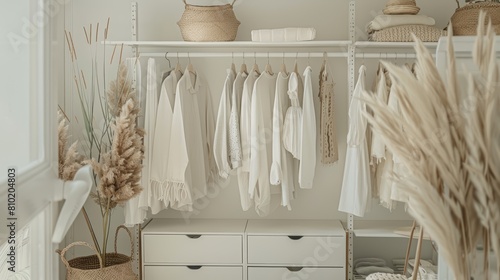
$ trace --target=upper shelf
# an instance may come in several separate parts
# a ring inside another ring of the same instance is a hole
[[[106,45],[121,45],[137,47],[169,47],[176,48],[174,47],[191,48],[254,48],[258,47],[263,48],[311,48],[313,47],[322,48],[347,47],[352,42],[348,41],[312,41],[290,42],[262,42],[242,41],[220,42],[197,42],[175,41],[103,41],[102,43]]]
[[[355,220],[354,225],[354,233],[356,237],[406,237],[402,234],[395,233],[399,229],[413,226],[412,225],[412,221],[406,220],[377,220],[379,221],[371,220]]]
[[[383,42],[363,41],[358,41],[354,43],[357,48],[386,48],[401,49],[405,49],[414,48],[415,44],[414,42]],[[424,42],[424,45],[429,48],[437,48],[438,42]]]

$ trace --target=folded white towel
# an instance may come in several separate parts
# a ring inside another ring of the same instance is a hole
[[[374,263],[375,262],[379,263],[383,263],[383,266],[387,265],[386,264],[385,260],[380,258],[359,258],[354,261],[354,267],[356,267],[358,263],[363,262],[370,262]]]
[[[371,266],[367,266],[365,267],[360,267],[355,269],[356,273],[360,274],[361,275],[369,275],[375,273],[394,273],[394,270],[390,268],[386,267]]]
[[[435,19],[431,17],[423,15],[378,15],[368,24],[367,28],[368,34],[371,31],[375,31],[380,30],[391,27],[403,25],[422,25],[435,26]]]
[[[316,35],[316,30],[313,28],[285,28],[281,29],[270,29],[252,30],[251,33],[252,41],[257,42],[288,42],[303,41],[314,40]]]
[[[355,268],[371,266],[374,266],[385,267],[386,265],[385,261],[381,260],[379,261],[367,261],[357,262],[355,266]]]

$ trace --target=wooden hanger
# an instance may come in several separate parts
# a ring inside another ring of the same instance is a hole
[[[188,63],[187,70],[193,74],[196,75],[196,72],[191,62],[190,56],[188,52]]]
[[[284,73],[284,74],[288,75],[287,68],[286,70],[285,57],[285,53],[283,53],[283,58],[280,72]]]
[[[243,53],[243,62],[240,68],[240,73],[243,74],[248,74],[246,62],[245,64],[245,53]]]
[[[294,69],[293,71],[297,74],[299,74],[298,67],[298,54],[297,52],[294,65]]]
[[[174,70],[176,72],[180,72],[182,71],[182,67],[179,60],[179,55],[177,52],[177,63]]]
[[[257,63],[256,57],[256,53],[254,53],[254,64],[252,70],[254,72],[255,72],[260,75],[260,71],[258,66]]]
[[[272,70],[272,66],[271,68],[269,57],[269,52],[268,54],[268,61],[266,66],[265,67],[265,72],[266,72],[271,75],[275,75],[274,74]]]

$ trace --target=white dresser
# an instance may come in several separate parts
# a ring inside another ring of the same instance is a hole
[[[247,222],[246,220],[195,220],[173,219],[153,219],[142,231],[142,269],[143,279],[152,280],[207,280],[211,279],[226,280],[242,280],[244,273],[243,261],[244,233]]]
[[[246,231],[248,257],[247,261],[248,267],[247,274],[249,280],[281,280],[285,279],[292,280],[306,279],[311,280],[345,280],[346,254],[346,236],[344,228],[339,221],[325,220],[249,220]]]
[[[144,280],[213,280],[297,280],[301,279],[316,280],[344,280],[346,261],[346,237],[344,229],[339,221],[324,220],[213,220],[155,219],[142,230],[142,272]]]

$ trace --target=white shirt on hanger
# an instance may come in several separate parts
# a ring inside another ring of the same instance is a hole
[[[303,98],[301,142],[300,157],[299,180],[300,187],[303,189],[311,189],[313,186],[313,180],[315,175],[316,159],[316,140],[317,136],[316,116],[314,102],[314,97],[312,83],[312,69],[308,66],[304,73],[304,93]]]
[[[302,144],[301,146],[302,124],[302,109],[300,103],[300,91],[301,93],[300,83],[301,79],[298,73],[294,72],[290,76],[289,80],[288,91],[288,95],[291,102],[291,106],[287,110],[285,118],[284,127],[284,134],[283,141],[285,149],[291,153],[295,159],[300,159]]]
[[[229,155],[229,125],[231,110],[231,96],[233,91],[233,87],[236,76],[236,72],[233,64],[231,68],[227,70],[227,74],[220,99],[215,132],[214,145],[214,155],[220,177],[227,179],[231,170]]]
[[[170,205],[175,209],[175,202],[168,191],[168,176],[167,178],[170,143],[174,104],[175,104],[175,93],[178,80],[183,74],[174,70],[169,75],[163,82],[161,88],[156,119],[156,126],[154,138],[154,143],[152,156],[151,179],[152,200],[161,201],[161,205],[153,205],[157,202],[151,205],[152,214],[156,214]]]
[[[349,213],[363,218],[368,204],[368,200],[371,199],[371,177],[369,163],[368,146],[367,148],[366,137],[367,120],[362,114],[366,109],[366,105],[362,98],[362,93],[364,92],[365,82],[366,68],[364,65],[360,67],[358,80],[350,103],[348,117],[349,115],[349,130],[347,138],[347,144],[346,159],[340,200],[339,205],[339,211]]]
[[[294,172],[294,163],[292,155],[284,148],[283,141],[283,133],[284,121],[287,109],[290,105],[290,100],[288,96],[288,91],[289,75],[280,71],[277,78],[273,112],[273,122],[272,159],[272,164],[270,176],[270,183],[273,185],[277,185],[281,184],[282,188],[282,198],[281,205],[291,210],[291,205],[290,201],[294,196],[295,187]]]
[[[184,74],[179,81],[177,86],[173,117],[168,166],[168,185],[171,192],[177,203],[177,208],[183,210],[191,211],[193,202],[197,199],[206,196],[208,183],[213,180],[213,176],[216,172],[209,151],[212,147],[213,135],[213,116],[211,106],[211,97],[207,86],[200,75],[192,73],[186,69]]]
[[[236,169],[242,166],[242,151],[241,144],[240,123],[239,123],[241,108],[241,103],[244,84],[247,76],[246,72],[239,72],[234,80],[231,98],[231,108],[229,124],[229,156],[231,164],[232,169]]]
[[[260,74],[255,71],[251,71],[246,79],[244,83],[241,102],[240,125],[242,156],[242,166],[238,170],[237,174],[239,190],[240,190],[240,198],[243,211],[249,210],[253,203],[249,193],[250,156],[251,150],[251,102],[253,90],[255,82],[260,75]]]
[[[270,170],[272,162],[272,120],[272,114],[276,83],[276,75],[272,75],[265,71],[256,81],[252,95],[251,110],[251,142],[250,165],[249,190],[250,196],[255,199],[255,210],[261,216],[265,216],[269,214],[271,210],[272,196],[280,193],[280,186],[271,186],[270,181]]]

